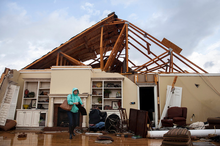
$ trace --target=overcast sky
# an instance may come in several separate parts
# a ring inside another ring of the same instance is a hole
[[[114,12],[121,19],[127,20],[134,24],[161,41],[165,37],[183,49],[181,54],[196,64],[210,73],[220,73],[220,0],[92,0],[47,0],[43,1],[39,0],[0,0],[0,75],[6,67],[19,70],[71,38],[72,37],[106,17],[109,13]],[[134,59],[138,59],[138,56],[133,56]]]

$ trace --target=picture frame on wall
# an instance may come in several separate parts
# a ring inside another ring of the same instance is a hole
[[[112,109],[118,109],[119,108],[118,103],[117,101],[112,101]]]
[[[32,108],[36,108],[36,100],[32,100],[31,102],[31,106]]]

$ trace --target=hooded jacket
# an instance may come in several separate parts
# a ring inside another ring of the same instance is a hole
[[[72,90],[72,94],[69,94],[67,97],[67,101],[69,105],[73,105],[71,111],[71,112],[76,113],[77,113],[79,109],[78,108],[75,104],[72,103],[79,102],[82,104],[81,98],[78,96],[79,92],[80,91],[76,88],[73,88]],[[77,90],[77,94],[75,96],[74,91]]]

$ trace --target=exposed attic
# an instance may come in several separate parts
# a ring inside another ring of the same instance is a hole
[[[129,22],[125,20],[119,19],[115,13],[111,13],[104,19],[77,35],[73,37],[50,52],[23,68],[24,69],[47,69],[53,66],[74,66],[78,65],[82,66],[87,65],[91,66],[94,68],[101,68],[101,70],[110,72],[129,73],[138,73],[143,74],[159,72],[160,73],[207,73],[207,72],[180,54],[182,49],[170,41],[165,38],[161,41],[160,41],[148,33]],[[133,60],[129,57],[129,53],[131,49],[137,51],[140,55],[145,56],[144,64],[135,64]],[[153,43],[161,49],[161,53],[156,55],[152,46]],[[186,67],[184,68],[189,68],[190,71],[184,70],[180,66],[176,64],[176,61],[180,62]]]

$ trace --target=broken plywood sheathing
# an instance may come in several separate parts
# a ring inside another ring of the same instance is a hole
[[[84,31],[73,37],[69,40],[42,57],[30,64],[23,69],[40,69],[51,68],[51,66],[67,66],[84,65],[86,64],[95,68],[101,68],[101,70],[105,71],[123,73],[129,73],[148,74],[152,72],[155,73],[188,73],[192,72],[199,73],[207,73],[207,72],[180,54],[182,49],[170,41],[164,38],[162,41],[160,41],[148,33],[131,23],[125,20],[119,19],[115,13],[111,13],[107,17]],[[161,54],[155,53],[154,51],[153,44],[157,46],[162,50]],[[137,58],[131,57],[136,50],[141,56]],[[188,67],[191,71],[186,71],[181,69],[180,65]],[[140,64],[135,63],[139,62]],[[139,61],[135,61],[139,59]]]

